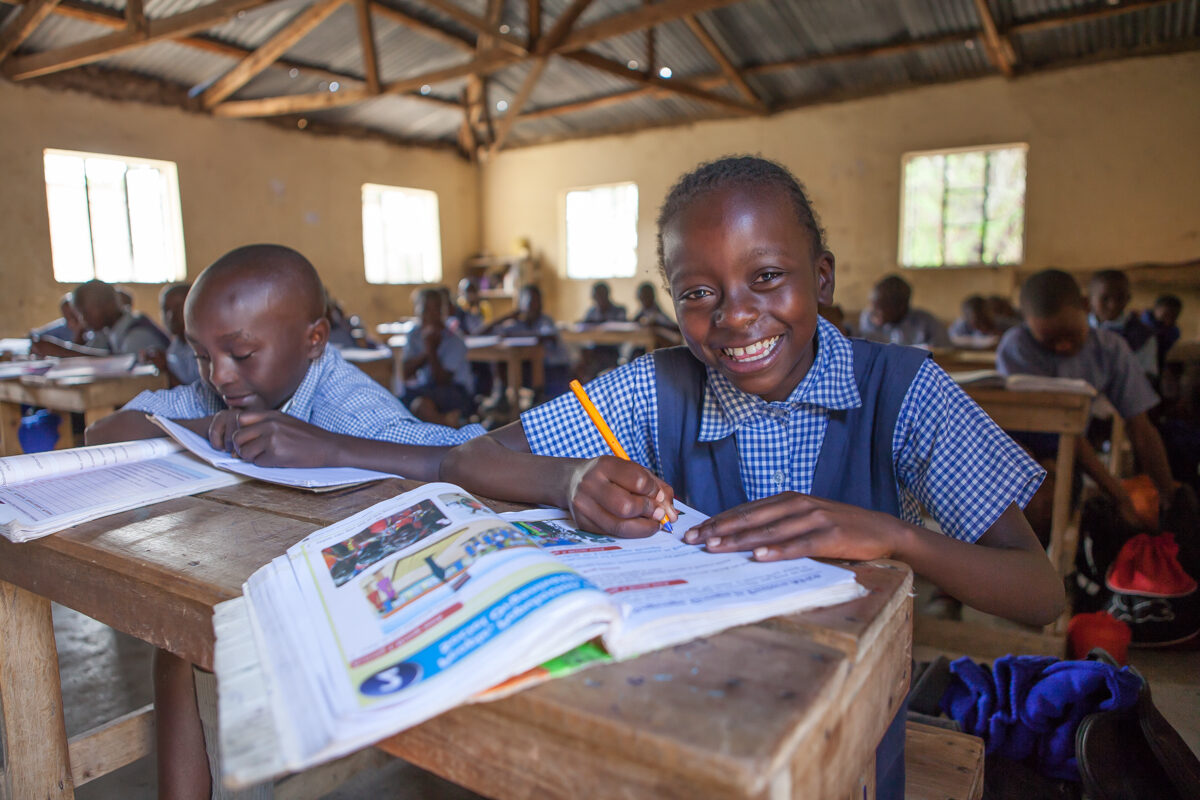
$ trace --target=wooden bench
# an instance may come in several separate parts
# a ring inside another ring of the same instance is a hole
[[[984,785],[984,745],[982,739],[968,734],[910,721],[906,726],[905,761],[905,800],[978,800],[982,797]]]

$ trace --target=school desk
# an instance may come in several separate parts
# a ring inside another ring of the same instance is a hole
[[[1056,478],[1052,503],[1051,532],[1048,555],[1058,574],[1064,578],[1073,571],[1078,538],[1078,527],[1071,506],[1075,443],[1085,432],[1088,422],[1092,397],[1077,393],[1038,391],[1012,391],[1001,388],[968,387],[963,389],[1004,430],[1058,434],[1059,440],[1055,466]],[[1042,632],[1016,628],[998,628],[937,619],[922,615],[917,616],[915,633],[918,644],[934,646],[945,652],[968,654],[980,658],[992,658],[1011,652],[1066,656],[1066,625],[1070,616],[1069,607],[1056,621],[1046,626]]]
[[[560,331],[559,336],[565,343],[583,346],[592,346],[601,345],[618,346],[629,344],[650,353],[658,346],[654,328],[646,326],[611,327],[601,324],[584,326],[573,326]]]
[[[156,390],[168,387],[166,374],[133,375],[59,384],[51,383],[36,383],[20,378],[0,379],[0,454],[5,456],[23,453],[17,438],[22,404],[44,408],[60,413],[59,437],[56,449],[75,446],[70,412],[83,414],[85,425],[109,415],[144,390]]]
[[[892,561],[853,566],[869,593],[856,601],[730,631],[617,665],[594,668],[489,704],[462,707],[381,743],[381,748],[492,798],[571,797],[594,793],[631,798],[860,798],[873,796],[874,747],[906,694],[911,661],[911,571]],[[4,727],[3,778],[9,797],[71,798],[73,787],[146,754],[154,733],[149,707],[68,741],[64,729],[50,602],[58,602],[211,669],[214,639],[211,618],[213,605],[240,593],[242,583],[253,571],[314,530],[417,484],[395,480],[319,495],[251,482],[108,517],[26,544],[0,543],[0,701]]]
[[[544,348],[539,342],[525,343],[536,337],[518,337],[509,341],[497,336],[469,336],[465,339],[468,360],[475,363],[498,364],[506,365],[507,390],[509,401],[514,409],[519,407],[518,403],[523,363],[530,363],[531,387],[538,396],[545,390]],[[403,353],[407,340],[407,334],[397,334],[388,338],[388,346],[392,349],[397,366],[397,374],[402,374]]]
[[[996,349],[989,349],[975,350],[969,349],[944,349],[936,348],[932,350],[932,359],[947,372],[995,369],[996,363]]]

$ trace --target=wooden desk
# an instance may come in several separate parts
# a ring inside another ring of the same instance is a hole
[[[877,562],[853,567],[870,594],[853,602],[735,630],[621,664],[592,669],[491,704],[463,707],[385,741],[383,749],[491,797],[573,797],[601,785],[608,796],[659,798],[870,797],[875,746],[908,689],[911,645],[911,572],[901,564]],[[167,502],[85,524],[20,546],[0,539],[0,701],[5,729],[3,778],[11,797],[71,798],[74,786],[145,754],[149,711],[66,741],[50,608],[52,599],[208,668],[213,654],[212,606],[238,594],[251,572],[315,529],[416,485],[395,479],[320,496],[252,483]]]
[[[995,349],[987,350],[956,349],[933,349],[932,354],[933,360],[947,372],[996,369],[996,353]]]
[[[144,390],[156,390],[167,388],[167,378],[164,374],[109,378],[78,384],[61,385],[26,382],[18,378],[0,380],[0,454],[5,456],[23,453],[16,435],[21,417],[21,404],[46,408],[56,412],[83,413],[85,426],[110,414]],[[62,413],[56,449],[75,446],[69,413]]]
[[[599,325],[580,329],[570,328],[560,330],[559,335],[563,342],[583,346],[605,345],[618,346],[629,344],[642,349],[646,352],[650,352],[657,348],[657,338],[653,328],[641,326],[629,329],[614,329]]]
[[[466,337],[468,360],[475,363],[505,364],[507,369],[507,389],[509,401],[514,409],[518,407],[523,362],[531,363],[531,388],[539,395],[545,391],[545,380],[544,347],[540,344],[509,344],[503,338],[494,343],[482,344],[471,341],[476,338],[494,341],[494,337]],[[393,351],[398,375],[403,375],[402,366],[404,349],[407,342],[407,334],[397,334],[389,338],[387,344]],[[532,337],[519,337],[527,339]]]

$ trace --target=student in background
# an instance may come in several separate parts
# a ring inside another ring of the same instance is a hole
[[[991,295],[986,298],[987,307],[995,326],[999,328],[1002,332],[1021,323],[1020,315],[1008,298],[1000,295]]]
[[[1102,328],[1117,333],[1126,341],[1143,371],[1150,376],[1157,376],[1159,371],[1157,347],[1157,341],[1151,328],[1145,324],[1137,314],[1127,310],[1131,294],[1129,278],[1120,270],[1103,270],[1094,274],[1088,283],[1088,300],[1090,311],[1087,322],[1094,328]]]
[[[276,245],[253,245],[236,249],[214,262],[198,277],[185,302],[185,335],[199,362],[201,380],[189,385],[137,395],[124,409],[90,426],[86,436],[90,445],[162,435],[145,415],[157,412],[208,438],[211,444],[258,465],[303,467],[350,466],[382,470],[421,480],[435,480],[445,450],[482,432],[478,426],[455,429],[418,422],[390,393],[327,346],[329,323],[325,315],[325,291],[314,267],[298,252]],[[208,797],[210,780],[201,719],[216,719],[212,674],[202,673],[197,687],[190,664],[165,651],[158,651],[155,662],[155,693],[160,797]],[[197,716],[197,695],[204,710]]]
[[[557,325],[552,317],[543,313],[541,290],[535,284],[527,284],[520,290],[516,309],[486,325],[479,331],[479,335],[498,334],[504,337],[537,337],[544,348],[545,390],[547,397],[556,397],[566,391],[569,378],[570,357],[558,333]],[[508,381],[516,378],[507,375],[504,365],[499,365],[498,376],[495,388],[493,407],[502,408],[506,402],[505,388]],[[523,385],[530,385],[531,377],[528,373],[526,364],[526,371],[521,377]]]
[[[673,516],[674,495],[713,517],[684,537],[715,552],[749,551],[760,562],[808,556],[854,559],[897,558],[982,610],[1033,624],[1049,622],[1063,609],[1063,588],[1019,508],[1035,491],[1043,472],[923,351],[847,339],[817,314],[818,303],[831,304],[835,262],[803,189],[784,168],[759,158],[736,157],[705,164],[676,183],[659,213],[659,255],[687,347],[661,350],[599,377],[586,390],[634,462],[614,458],[573,396],[567,396],[526,412],[520,421],[453,450],[443,463],[442,476],[488,496],[567,507],[585,530],[625,537],[644,537],[658,530],[663,515]],[[902,797],[904,716],[901,712],[886,733],[875,762],[880,798]],[[921,504],[942,524],[940,534],[920,527]]]
[[[986,300],[981,295],[972,295],[964,300],[961,307],[961,316],[950,325],[948,333],[952,343],[957,347],[984,349],[994,347],[1003,331],[995,324]]]
[[[658,346],[679,345],[682,341],[678,325],[659,305],[654,286],[650,281],[640,283],[636,290],[636,298],[638,302],[638,309],[633,320],[642,326],[653,328]],[[639,349],[632,353],[631,357],[641,356],[644,352]]]
[[[456,307],[462,313],[463,335],[473,335],[485,326],[491,323],[494,317],[494,312],[489,301],[481,297],[477,279],[465,277],[458,282],[458,295]]]
[[[405,399],[414,415],[424,421],[454,426],[471,413],[472,376],[467,357],[467,347],[461,335],[448,327],[445,315],[445,295],[437,289],[427,288],[419,292],[416,309],[421,325],[409,334],[404,352],[403,372],[413,380],[406,381]]]
[[[172,386],[187,385],[199,380],[200,376],[194,352],[184,336],[184,305],[190,288],[189,284],[181,283],[166,286],[160,293],[159,301],[163,322],[172,338],[165,350],[154,348],[142,351],[141,358],[144,362],[152,363],[162,372],[168,374]]]
[[[890,275],[877,282],[870,294],[868,307],[861,311],[857,335],[870,341],[908,345],[921,345],[929,347],[950,347],[950,342],[945,326],[929,312],[911,308],[912,289],[908,283],[897,275]]]
[[[152,348],[165,349],[169,342],[159,327],[142,314],[135,314],[122,306],[117,292],[112,285],[93,279],[81,285],[72,294],[72,304],[91,335],[87,345],[76,345],[72,343],[54,343],[43,341],[33,344],[33,351],[39,355],[76,356],[89,356],[137,354]]]
[[[1167,354],[1181,336],[1177,323],[1182,307],[1182,301],[1175,295],[1168,294],[1158,297],[1152,307],[1142,312],[1140,319],[1145,326],[1150,329],[1156,341],[1156,345],[1159,375],[1163,373]]]
[[[607,322],[627,321],[627,308],[612,303],[608,284],[601,281],[594,283],[591,292],[593,304],[589,307],[580,323],[584,326],[597,325]],[[616,366],[620,359],[620,347],[613,345],[589,345],[582,348],[579,369],[581,380],[589,380],[601,372]]]
[[[1086,302],[1073,276],[1060,270],[1046,270],[1029,277],[1021,287],[1020,304],[1026,322],[1003,335],[997,353],[997,369],[1004,374],[1018,373],[1084,379],[1105,396],[1126,423],[1126,430],[1139,466],[1152,478],[1164,505],[1168,503],[1178,485],[1172,478],[1162,440],[1146,413],[1160,402],[1141,366],[1122,337],[1111,330],[1089,327]],[[1118,511],[1127,523],[1139,527],[1156,526],[1157,520],[1141,520],[1121,483],[1106,469],[1085,437],[1078,440],[1076,462],[1116,502]],[[1048,541],[1053,484],[1052,472],[1027,511],[1043,541]],[[1057,451],[1057,437],[1022,434],[1019,438],[1046,465]]]
[[[71,293],[66,293],[60,301],[60,318],[39,327],[31,330],[29,337],[33,342],[44,340],[52,343],[82,345],[86,344],[88,331],[86,324],[76,311],[72,303]]]

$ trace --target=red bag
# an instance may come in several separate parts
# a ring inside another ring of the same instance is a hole
[[[1110,591],[1126,594],[1150,597],[1176,597],[1190,594],[1196,590],[1197,582],[1183,570],[1178,558],[1179,548],[1173,533],[1165,532],[1159,535],[1139,534],[1126,541],[1106,575],[1106,585]]]

